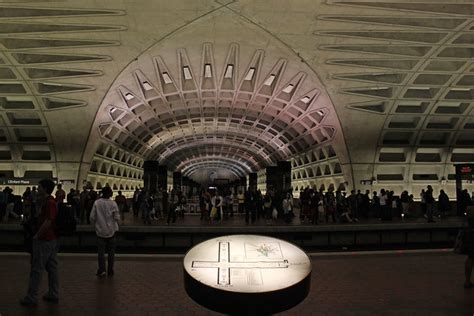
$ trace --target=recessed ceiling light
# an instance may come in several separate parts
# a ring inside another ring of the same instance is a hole
[[[192,78],[191,71],[190,73],[190,68],[188,66],[184,66],[183,69],[184,76],[185,80],[191,80]]]
[[[294,86],[293,84],[289,84],[287,87],[282,90],[284,93],[291,93],[294,87]]]
[[[229,79],[233,77],[233,66],[232,64],[228,64],[226,68],[225,75],[224,73],[224,78],[225,78]]]
[[[209,64],[205,64],[204,73],[204,77],[207,78],[211,78],[212,76],[212,72],[211,65]]]
[[[142,83],[145,90],[148,91],[153,89],[153,87],[151,86],[149,82],[145,81]]]
[[[306,96],[302,98],[301,101],[307,104],[309,103],[311,99],[309,98],[311,97]]]
[[[246,75],[244,79],[245,80],[247,81],[252,80],[253,76],[255,72],[255,68],[250,68]]]
[[[264,85],[270,86],[273,82],[275,78],[275,75],[272,74],[265,80]]]
[[[62,84],[55,83],[51,82],[50,82],[41,83],[44,85],[51,86],[62,86]]]
[[[134,99],[134,96],[132,94],[127,92],[126,94],[125,92],[125,96],[126,100],[130,100]]]
[[[166,85],[167,84],[171,84],[172,82],[172,81],[170,77],[167,72],[163,72],[162,75],[163,79]]]

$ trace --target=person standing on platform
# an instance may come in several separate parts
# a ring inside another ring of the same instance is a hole
[[[168,192],[167,192],[165,187],[163,187],[161,188],[162,194],[162,206],[163,218],[168,215],[169,207],[169,197]]]
[[[98,251],[98,269],[96,275],[99,277],[104,277],[105,275],[112,276],[114,275],[114,261],[116,242],[115,234],[119,230],[120,218],[120,213],[116,202],[110,199],[113,194],[112,189],[107,186],[102,189],[102,197],[94,202],[90,216],[90,221],[95,227],[97,237]],[[108,254],[108,264],[106,270],[105,259],[105,250]]]
[[[150,197],[148,192],[144,190],[142,190],[140,194],[139,201],[139,208],[144,225],[145,224],[151,224],[150,217],[151,207],[149,197]]]
[[[435,201],[433,195],[433,190],[430,184],[429,186],[428,184],[427,189],[425,192],[426,212],[428,224],[429,223],[435,222],[433,219],[434,208],[435,206]]]
[[[38,195],[41,200],[41,211],[38,222],[39,228],[33,238],[31,263],[31,267],[28,290],[27,294],[24,298],[20,300],[20,304],[26,306],[33,306],[37,304],[37,296],[43,270],[48,271],[48,285],[49,289],[47,293],[43,296],[43,300],[55,303],[59,301],[59,286],[57,266],[58,266],[57,257],[57,237],[55,231],[55,223],[58,211],[57,203],[51,195],[54,189],[55,185],[53,181],[49,179],[44,179],[39,182],[38,191]]]
[[[264,194],[263,203],[264,211],[267,222],[271,221],[272,217],[272,207],[273,203],[272,198],[270,194],[271,193],[267,191],[265,195]]]
[[[10,215],[16,219],[17,219],[21,216],[15,212],[15,201],[12,188],[6,187],[3,191],[5,196],[6,204],[6,209],[3,221],[7,222],[10,216]]]
[[[64,190],[62,189],[62,185],[60,184],[57,185],[57,190],[55,194],[55,197],[58,204],[63,204],[65,199],[66,199],[66,194]]]
[[[96,192],[91,188],[93,187],[89,187],[87,191],[85,202],[85,208],[86,214],[87,224],[90,224],[90,214],[92,210],[94,204],[98,196]]]
[[[257,219],[260,219],[260,217],[264,217],[263,212],[263,198],[262,194],[260,190],[257,190],[256,193],[255,197],[256,199],[256,213]]]
[[[256,195],[253,189],[249,188],[245,193],[245,221],[248,225],[250,219],[252,224],[255,222],[256,218]]]
[[[35,186],[32,187],[31,196],[31,204],[32,202],[31,208],[31,212],[33,217],[38,217],[40,212],[39,210],[38,210],[41,204],[39,203],[38,205],[38,194],[37,187]]]
[[[148,224],[151,224],[151,220],[155,221],[159,219],[156,216],[156,210],[155,205],[154,194],[149,193],[148,195],[147,193],[147,206],[149,211],[148,218]]]
[[[169,196],[167,223],[167,225],[171,225],[170,224],[171,219],[173,224],[174,222],[175,224],[177,216],[176,212],[176,208],[178,204],[178,197],[177,197],[175,189],[172,189]]]
[[[134,217],[138,217],[138,214],[140,206],[139,195],[140,197],[140,191],[138,187],[137,187],[133,195],[133,202],[132,204]]]
[[[420,195],[420,206],[421,208],[422,214],[426,219],[427,217],[427,211],[426,196],[425,191],[426,190],[422,189]]]
[[[350,212],[349,212],[353,220],[356,221],[358,220],[358,195],[356,195],[356,191],[355,190],[351,190],[351,193],[347,199],[348,204]]]
[[[228,214],[231,219],[234,215],[234,196],[231,190],[229,190],[228,193],[227,197],[228,201]]]
[[[326,223],[329,223],[329,218],[331,215],[332,221],[332,223],[336,223],[336,215],[340,216],[339,215],[339,209],[340,205],[337,199],[341,199],[341,201],[343,200],[342,196],[339,191],[340,190],[336,191],[336,196],[335,196],[333,191],[329,189],[324,196],[324,204],[326,220]]]
[[[372,215],[376,218],[380,218],[380,203],[378,195],[376,191],[373,191],[372,195],[371,206]]]
[[[388,197],[385,190],[381,188],[379,196],[380,214],[380,220],[385,219],[383,220],[388,219],[388,209],[387,211],[388,206],[387,205],[388,201]]]
[[[154,204],[156,212],[155,216],[160,219],[162,219],[164,218],[163,209],[163,195],[162,188],[159,188],[155,193],[153,198],[154,198],[155,203]]]
[[[7,196],[5,192],[5,191],[0,189],[0,222],[2,221],[4,216],[6,213],[6,208]]]
[[[87,188],[86,186],[83,186],[83,190],[81,191],[79,196],[80,198],[80,214],[79,219],[81,224],[83,224],[85,220],[86,210],[86,201],[88,193]]]
[[[300,194],[300,214],[299,216],[301,223],[304,223],[305,219],[309,219],[310,217],[310,191],[309,187],[306,187]]]
[[[293,200],[290,193],[287,193],[284,198],[282,202],[282,206],[284,219],[287,224],[288,224],[291,222],[292,218],[291,214],[293,207]]]
[[[200,219],[201,220],[208,220],[209,218],[209,204],[207,194],[208,194],[206,190],[203,188],[202,187],[199,197],[199,205],[201,214]]]
[[[366,190],[365,193],[364,195],[363,193],[361,200],[362,200],[362,204],[360,209],[360,213],[365,219],[369,219],[370,203],[371,205],[370,196],[370,190]]]
[[[115,201],[117,204],[121,217],[122,223],[125,219],[125,213],[127,210],[127,200],[125,196],[124,195],[123,196],[121,191],[118,191],[118,195],[115,197]]]
[[[448,196],[445,192],[444,190],[440,190],[440,193],[438,197],[438,203],[439,217],[446,217],[446,214],[449,214],[451,209],[450,205],[450,201]]]
[[[319,218],[318,207],[320,199],[319,197],[319,193],[315,190],[311,190],[310,199],[311,220],[311,222],[314,226],[315,225],[319,224]]]
[[[212,205],[211,211],[212,215],[211,216],[211,220],[223,220],[223,201],[224,203],[222,196],[220,196],[219,192],[216,190],[214,195],[212,196],[211,201],[211,207]]]
[[[79,220],[80,218],[80,196],[77,190],[71,189],[69,194],[67,196],[67,202],[72,208],[76,218],[76,220]]]
[[[407,191],[406,190],[401,193],[400,200],[402,207],[402,214],[401,212],[402,219],[403,219],[409,215],[408,213],[409,203],[409,195]]]
[[[229,190],[226,189],[223,196],[222,195],[223,201],[223,218],[224,220],[228,220],[229,218],[230,211],[232,208],[232,199],[230,195],[231,194]]]
[[[29,187],[28,186],[22,196],[22,202],[23,200],[22,207],[22,213],[25,217],[29,217],[31,215],[32,209],[32,199],[31,188]]]
[[[244,213],[245,203],[245,196],[243,192],[241,191],[239,191],[239,193],[237,197],[238,199],[238,213],[240,214]]]
[[[473,287],[474,285],[471,280],[472,273],[474,260],[474,206],[470,206],[466,208],[468,228],[465,230],[465,234],[463,240],[463,247],[467,256],[465,263],[465,279],[464,288],[468,289]]]

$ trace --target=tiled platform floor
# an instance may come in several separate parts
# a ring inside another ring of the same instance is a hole
[[[281,315],[463,315],[474,315],[474,289],[467,290],[463,288],[463,264],[465,258],[447,252],[407,253],[400,252],[362,255],[354,254],[313,256],[312,288],[310,294],[304,302]],[[29,268],[28,257],[23,255],[0,254],[0,316],[15,315],[169,315],[214,315],[194,302],[186,295],[183,285],[182,259],[178,257],[120,257],[117,262],[116,274],[113,278],[99,279],[95,278],[96,262],[94,255],[60,255],[60,303],[56,305],[48,304],[41,301],[36,308],[26,308],[19,305],[18,300],[25,293]],[[44,275],[42,293],[46,285],[46,275]]]

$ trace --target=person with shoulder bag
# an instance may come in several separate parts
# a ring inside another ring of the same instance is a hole
[[[37,303],[37,296],[40,285],[41,277],[44,270],[48,271],[48,292],[43,296],[43,300],[48,302],[57,303],[59,299],[59,288],[58,273],[57,250],[58,246],[57,241],[57,236],[55,231],[56,221],[58,210],[56,201],[51,195],[56,184],[50,179],[44,179],[39,182],[38,191],[38,195],[42,196],[41,212],[38,219],[38,229],[32,238],[32,246],[31,266],[27,296],[20,300],[20,304],[26,306],[35,306]]]

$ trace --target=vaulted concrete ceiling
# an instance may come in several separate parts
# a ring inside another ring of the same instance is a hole
[[[143,159],[156,159],[191,176],[205,170],[227,170],[236,177],[287,158],[293,161],[293,181],[295,186],[348,183],[374,178],[394,188],[423,185],[452,177],[452,162],[474,161],[473,111],[474,79],[474,1],[281,1],[135,1],[128,3],[99,1],[19,2],[0,3],[0,86],[1,126],[0,169],[14,176],[53,174],[59,178],[106,183],[125,189],[140,185]]]

